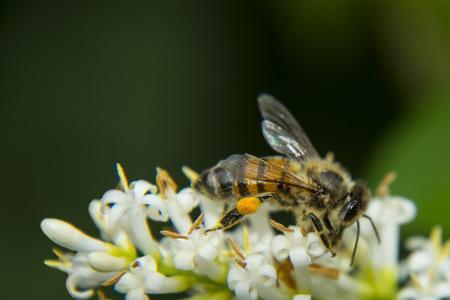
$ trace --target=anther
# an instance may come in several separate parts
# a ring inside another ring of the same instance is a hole
[[[230,246],[235,254],[241,258],[239,259],[245,260],[245,254],[243,252],[235,242],[230,238],[228,238],[227,241]]]
[[[271,226],[280,231],[285,233],[288,232],[294,232],[294,230],[290,228],[286,227],[282,224],[272,219],[269,221]]]
[[[124,270],[115,275],[111,278],[102,283],[102,286],[111,286],[117,283],[126,272],[126,270]]]
[[[159,189],[160,193],[163,198],[167,198],[167,194],[166,192],[169,188],[176,192],[177,188],[177,186],[174,180],[172,179],[167,171],[158,167],[157,170],[156,182]]]
[[[189,229],[187,233],[189,236],[194,230],[199,229],[203,221],[205,214],[205,212],[202,212],[198,218],[195,221]]]
[[[241,268],[245,268],[247,264],[244,260],[237,258],[236,257],[235,261]]]
[[[385,197],[389,195],[390,195],[390,186],[395,180],[397,176],[396,172],[392,171],[388,173],[387,173],[382,180],[376,190],[376,195],[379,197]]]
[[[161,234],[168,237],[178,239],[189,239],[189,237],[188,236],[184,234],[180,234],[172,231],[164,230],[165,231],[160,231]]]
[[[310,264],[312,265],[309,265],[309,271],[312,273],[318,274],[331,279],[337,280],[339,277],[340,272],[336,269],[327,267],[314,263]]]

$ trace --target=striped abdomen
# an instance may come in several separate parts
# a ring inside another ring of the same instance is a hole
[[[211,198],[220,199],[237,199],[268,192],[273,192],[288,198],[290,187],[281,183],[286,172],[298,172],[299,165],[286,158],[279,156],[273,156],[262,159],[250,156],[234,155],[225,160],[221,161],[215,166],[204,171],[193,185],[195,189]]]

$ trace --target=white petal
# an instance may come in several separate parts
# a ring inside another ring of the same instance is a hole
[[[389,207],[389,213],[398,224],[402,224],[406,223],[410,221],[415,217],[416,213],[416,207],[413,202],[403,197],[396,196],[392,197],[384,201],[388,202],[387,204]]]
[[[189,214],[181,209],[178,202],[172,198],[170,198],[167,202],[167,211],[172,222],[178,232],[187,232],[192,225],[192,221]]]
[[[175,252],[174,263],[174,264],[177,269],[184,270],[192,270],[194,269],[194,265],[193,261],[194,257],[194,252],[180,251],[176,253]]]
[[[298,294],[299,295],[295,295],[293,298],[293,300],[311,300],[311,295],[302,294]]]
[[[370,216],[374,216],[371,218],[378,218],[382,213],[383,206],[384,200],[382,200],[378,198],[374,198],[370,200],[369,205],[367,209],[366,214]]]
[[[69,223],[56,219],[46,218],[41,223],[41,227],[42,231],[46,234],[49,239],[63,247],[71,250],[88,252],[95,251],[107,251],[113,249],[112,245],[106,243],[97,239],[91,237],[82,232]]]
[[[142,180],[138,180],[131,183],[132,191],[134,197],[136,198],[140,198],[150,192],[152,193],[156,193],[157,190],[155,186],[146,181]]]
[[[214,262],[209,262],[198,255],[194,257],[194,261],[195,269],[198,273],[204,275],[209,278],[217,282],[220,282],[223,277],[225,271],[223,267]]]
[[[413,251],[419,249],[428,247],[428,246],[430,243],[429,239],[421,236],[413,236],[415,237],[408,238],[405,244],[405,246],[408,250]]]
[[[128,207],[126,205],[122,204],[116,204],[118,205],[114,205],[109,211],[109,227],[111,231],[116,231],[120,222],[120,220],[123,216]]]
[[[184,291],[188,288],[188,282],[185,277],[181,276],[177,276],[167,277],[160,273],[152,272],[146,278],[145,282],[146,290],[150,293],[176,293]]]
[[[145,290],[142,288],[138,288],[140,289],[136,289],[129,291],[126,295],[125,299],[128,300],[149,300],[150,298],[145,294]]]
[[[246,259],[246,269],[250,272],[257,272],[260,267],[263,263],[264,257],[261,255],[254,254],[249,256]]]
[[[417,251],[413,253],[408,257],[407,261],[407,265],[410,272],[411,273],[415,273],[423,271],[427,269],[433,262],[433,258],[429,252],[425,251]]]
[[[89,204],[88,211],[89,209],[89,213],[92,219],[98,228],[102,230],[103,222],[102,205],[100,201],[98,200],[94,200]]]
[[[198,250],[197,255],[209,262],[211,262],[217,257],[219,250],[218,245],[216,245],[206,240],[204,245],[199,245],[200,247]]]
[[[275,284],[277,276],[276,271],[272,265],[266,264],[262,266],[261,266],[258,272],[258,283],[265,286],[272,286]]]
[[[135,260],[135,262],[131,264],[130,271],[133,275],[138,277],[144,280],[147,275],[151,272],[155,272],[157,268],[156,262],[155,261],[152,256],[148,255],[147,256],[141,257]]]
[[[155,260],[152,256],[148,255],[147,256],[139,258],[138,260],[146,271],[156,271],[157,269],[157,265]]]
[[[239,267],[234,267],[228,272],[227,281],[228,286],[232,289],[235,289],[236,285],[240,282],[246,280],[247,276],[247,275],[246,271],[245,271]]]
[[[124,269],[127,267],[128,263],[126,259],[122,257],[113,256],[104,252],[93,252],[88,254],[88,262],[91,267],[98,271],[102,272],[106,272],[119,271]]]
[[[81,277],[77,274],[71,274],[67,277],[66,282],[66,287],[69,293],[73,298],[82,299],[86,299],[91,297],[95,294],[93,289],[86,289],[82,290],[78,289],[78,283]]]
[[[188,213],[192,211],[192,209],[198,205],[198,198],[195,197],[195,195],[194,191],[190,188],[184,188],[178,192],[177,197],[176,195],[176,200],[178,203],[183,212]]]
[[[318,236],[314,233],[309,233],[307,236],[307,242],[308,246],[307,250],[309,255],[313,258],[315,258],[323,256],[327,251],[328,250],[324,247],[322,242],[320,241]]]
[[[410,287],[405,288],[401,289],[397,295],[397,299],[400,300],[419,300],[421,299],[420,296],[416,290]]]
[[[128,196],[123,192],[119,190],[110,190],[106,192],[105,193],[102,197],[101,201],[103,205],[112,204],[117,204],[128,201]]]
[[[143,281],[139,279],[139,278],[128,272],[127,271],[120,279],[116,284],[114,288],[115,288],[115,290],[121,293],[126,293],[131,290],[136,289],[142,288],[143,286]]]
[[[311,259],[309,256],[305,247],[295,247],[289,251],[289,256],[292,263],[294,267],[303,267],[311,264]]]
[[[146,214],[141,207],[133,207],[128,209],[121,219],[121,226],[126,233],[129,238],[133,243],[141,252],[145,254],[159,255],[159,251],[158,247],[156,243],[153,239],[149,228],[146,219]]]
[[[214,226],[220,218],[224,209],[224,201],[218,201],[212,200],[203,195],[196,193],[196,198],[197,196],[200,200],[200,205],[201,211],[205,213],[204,222],[205,226],[208,228]]]
[[[152,195],[146,195],[143,199],[145,200],[143,200],[148,206],[147,213],[150,219],[154,220],[155,221],[159,221],[166,222],[168,219],[168,214],[166,208],[165,200],[161,199],[159,196],[151,194]]]
[[[282,235],[278,235],[273,238],[273,239],[271,243],[271,247],[272,253],[277,260],[280,261],[284,260],[288,257],[289,253],[290,243],[286,236]]]
[[[450,298],[450,282],[442,282],[435,284],[432,288],[433,296],[439,299],[446,299]]]
[[[258,295],[257,294],[257,290],[253,287],[251,286],[249,281],[240,281],[242,282],[238,282],[235,288],[235,292],[238,299],[241,300],[256,300]]]

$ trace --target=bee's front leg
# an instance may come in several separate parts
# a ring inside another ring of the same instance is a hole
[[[262,203],[272,198],[274,193],[264,193],[256,196],[242,198],[238,200],[235,207],[230,210],[219,220],[217,224],[210,228],[206,229],[205,233],[208,232],[218,230],[224,230],[232,227],[236,225],[241,222],[244,216],[250,214],[255,213],[260,207]]]
[[[319,218],[313,213],[308,213],[306,216],[309,218],[316,233],[320,238],[324,246],[331,252],[332,256],[333,256],[337,255],[332,250],[330,244],[330,242],[326,234],[326,230],[323,225],[323,224]]]

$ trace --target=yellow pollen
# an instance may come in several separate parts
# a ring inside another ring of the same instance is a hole
[[[261,205],[261,201],[258,198],[254,197],[247,197],[240,199],[237,203],[237,209],[240,214],[245,215],[253,213],[257,211]]]

